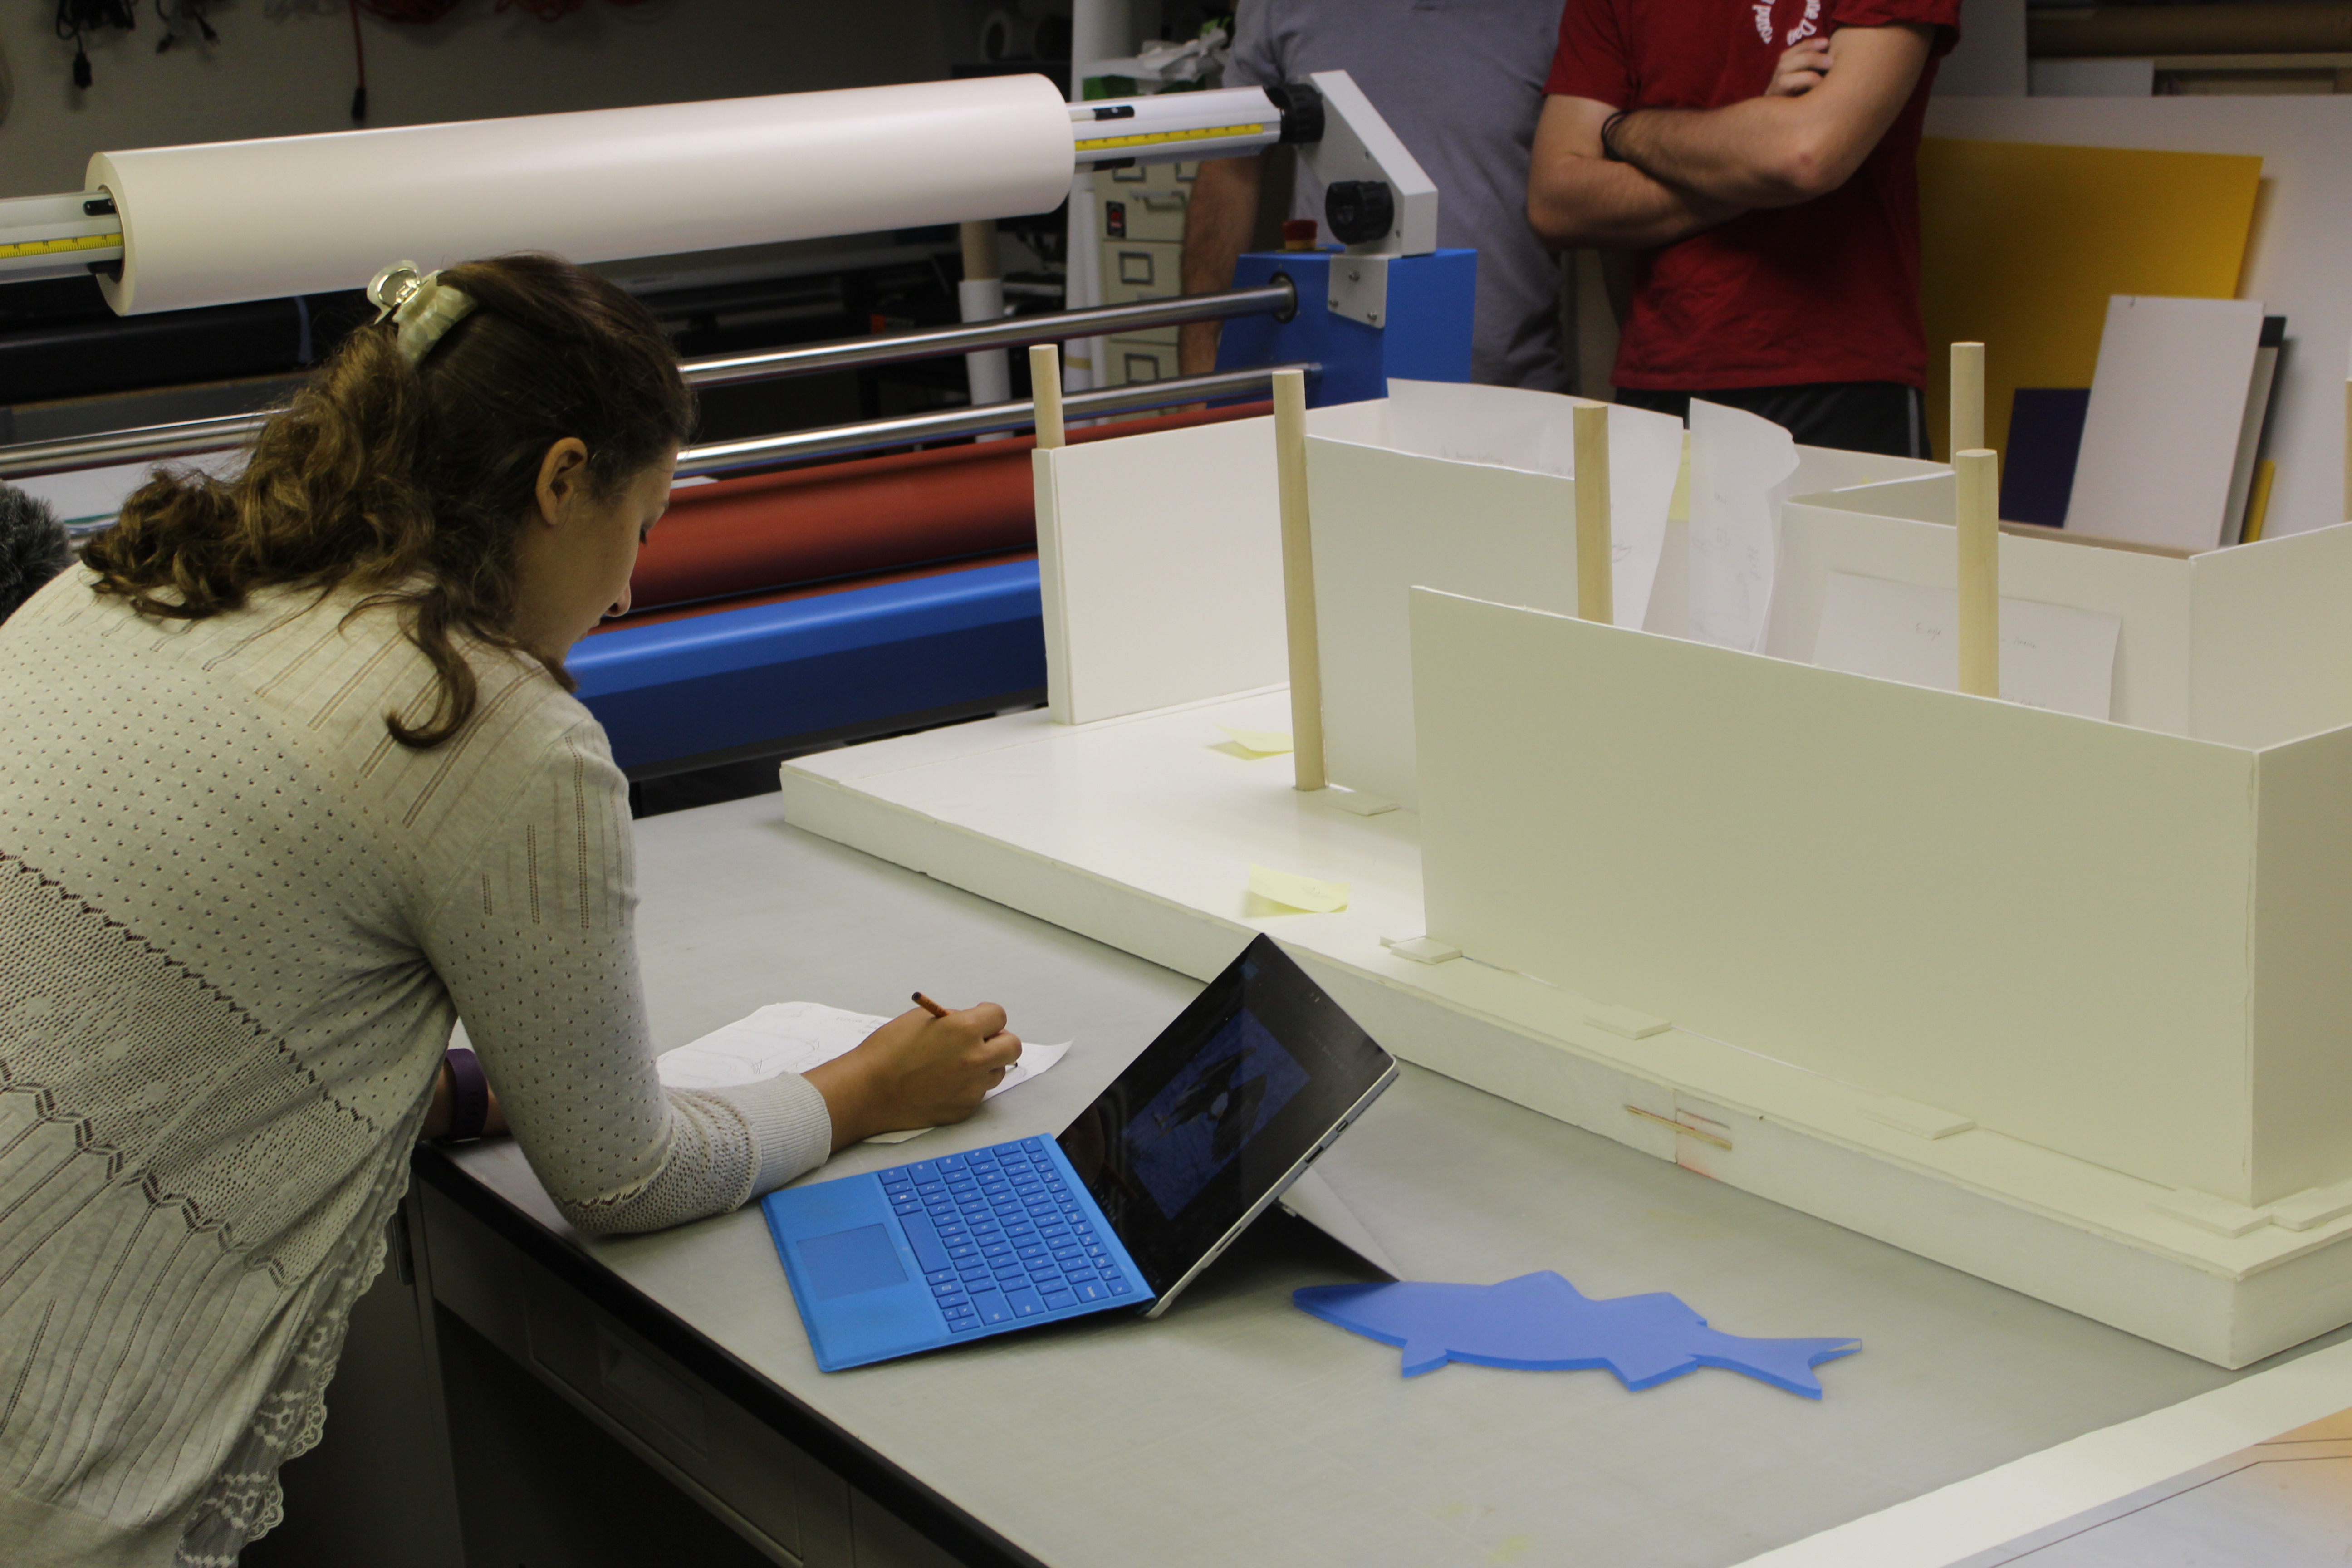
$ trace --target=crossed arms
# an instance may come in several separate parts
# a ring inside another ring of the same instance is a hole
[[[1618,121],[1610,137],[1622,163],[1605,159],[1600,134],[1617,107],[1587,99],[1554,96],[1547,100],[1533,144],[1527,216],[1538,237],[1553,247],[1647,248],[1670,244],[1753,209],[1795,205],[1839,189],[1859,168],[1906,104],[1928,58],[1934,29],[1908,23],[1840,29],[1827,38],[1809,38],[1784,53],[1766,95],[1714,110],[1639,110]]]

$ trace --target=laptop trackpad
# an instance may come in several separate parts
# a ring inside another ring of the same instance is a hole
[[[814,1299],[824,1300],[905,1283],[908,1277],[900,1262],[888,1228],[879,1224],[811,1237],[796,1244],[800,1258]]]

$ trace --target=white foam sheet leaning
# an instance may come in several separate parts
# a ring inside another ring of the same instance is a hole
[[[2069,532],[2200,551],[2221,544],[2259,342],[2263,309],[2260,301],[2116,296],[2109,302],[2065,521]]]
[[[97,153],[89,164],[87,184],[116,197],[125,230],[122,276],[100,282],[110,304],[124,315],[362,287],[377,269],[406,258],[429,268],[517,249],[549,250],[583,263],[1047,212],[1066,196],[1076,159],[1066,105],[1045,78],[1028,74]]]
[[[2352,1406],[2352,1344],[2337,1344],[2159,1411],[2089,1434],[1747,1561],[1742,1568],[1942,1568]],[[2271,1563],[2256,1542],[2206,1542],[2216,1554],[2185,1561]],[[2065,1555],[2061,1549],[2051,1561],[2087,1568],[2108,1558]]]
[[[1689,530],[1688,617],[1691,638],[1746,651],[1761,651],[1767,633],[1779,556],[1779,514],[1801,464],[1796,446],[1789,431],[1756,415],[1693,399],[1688,412],[1692,456]]]
[[[1418,796],[1408,606],[1412,588],[1423,585],[1572,614],[1577,607],[1572,399],[1514,389],[1393,381],[1378,431],[1309,437],[1308,471],[1327,768],[1335,783],[1414,808]],[[1610,409],[1613,605],[1618,623],[1640,625],[1660,558],[1683,442],[1678,420],[1638,409]]]
[[[1958,689],[1958,595],[1951,591],[1832,571],[1828,576],[1813,662],[1821,667],[1944,690]],[[2123,621],[2118,616],[2004,596],[2000,602],[2000,691],[2003,700],[2104,721],[2111,718],[2116,655]]]

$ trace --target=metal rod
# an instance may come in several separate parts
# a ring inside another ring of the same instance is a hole
[[[1023,400],[939,414],[912,416],[690,447],[682,450],[676,472],[682,477],[773,465],[921,442],[1030,428],[1034,421],[1034,403]],[[245,445],[270,416],[265,413],[160,426],[75,439],[0,447],[0,477],[51,472],[229,449]],[[1074,420],[1169,406],[1266,390],[1276,369],[1300,369],[1311,378],[1320,374],[1320,364],[1297,363],[1141,384],[1070,395],[1063,402],[1066,417]]]
[[[1003,320],[997,322],[964,324],[844,339],[739,355],[714,356],[685,361],[680,368],[688,383],[699,386],[721,385],[847,368],[907,362],[993,348],[1024,346],[1251,315],[1286,315],[1297,308],[1297,288],[1287,279],[1252,288]]]
[[[121,430],[52,441],[0,447],[0,478],[109,466],[145,458],[162,458],[231,449],[247,444],[272,415],[269,411]]]
[[[681,452],[676,470],[680,477],[725,472],[953,437],[1028,428],[1034,423],[1034,403],[1024,401],[940,414],[913,416],[797,432],[776,437],[692,447]],[[1320,375],[1320,364],[1301,363],[1155,382],[1072,395],[1063,399],[1063,414],[1071,420],[1147,410],[1267,390],[1276,371],[1297,369],[1312,379]]]
[[[1046,342],[1255,314],[1284,314],[1296,307],[1297,289],[1286,279],[1250,289],[971,324],[835,341],[764,353],[686,361],[680,369],[689,382],[700,385],[731,384],[849,367],[905,362],[992,348]],[[0,478],[71,470],[231,449],[247,444],[275,411],[147,426],[52,441],[0,447]],[[1030,404],[992,404],[991,412],[1023,411],[1013,422],[972,426],[965,434],[1028,427]],[[1087,416],[1074,395],[1069,404],[1071,418]],[[1196,396],[1224,395],[1221,391],[1202,391]],[[1143,384],[1165,388],[1175,383]],[[1262,384],[1265,372],[1253,372]]]

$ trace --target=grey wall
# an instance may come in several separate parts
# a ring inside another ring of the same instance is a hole
[[[363,22],[373,127],[876,84],[943,77],[951,50],[942,26],[958,29],[953,53],[963,57],[961,6],[927,0],[662,0],[624,8],[598,0],[552,25],[482,0],[465,0],[448,19],[424,28]],[[72,43],[54,37],[51,5],[19,0],[0,8],[0,68],[7,96],[0,128],[0,197],[81,189],[87,158],[97,150],[347,130],[354,79],[352,27],[345,0],[216,0],[209,12],[220,42],[155,52],[161,31],[153,7],[141,3],[136,31],[100,35],[89,47],[96,79],[86,92],[71,85]]]

